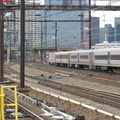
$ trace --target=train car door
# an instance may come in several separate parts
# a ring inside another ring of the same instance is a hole
[[[93,51],[91,51],[90,54],[89,58],[90,56],[90,64],[89,68],[92,69],[94,69],[94,58],[95,60]]]
[[[108,52],[108,66],[110,63],[110,52]]]

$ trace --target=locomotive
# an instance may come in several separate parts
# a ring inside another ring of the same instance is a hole
[[[49,64],[53,64],[58,66],[69,67],[77,68],[82,69],[88,69],[97,71],[101,71],[118,72],[119,74],[120,70],[120,48],[104,48],[106,49],[101,49],[85,50],[79,50],[73,51],[59,52],[49,53]]]

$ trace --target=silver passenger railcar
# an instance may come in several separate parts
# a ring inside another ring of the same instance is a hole
[[[51,55],[48,56],[52,58],[49,58],[49,63],[53,63],[53,61],[55,65],[67,67],[71,67],[83,69],[90,69],[99,71],[103,70],[101,71],[107,71],[116,72],[114,71],[120,72],[120,48],[108,48],[106,49],[87,50],[72,51],[62,52],[56,52]]]
[[[51,52],[53,53],[49,53],[49,58],[48,61],[50,65],[51,63],[51,65],[55,64],[55,52]]]
[[[59,66],[62,66],[67,67],[69,64],[70,55],[70,51],[66,51],[68,52],[56,52],[55,55],[55,64]]]
[[[115,70],[120,69],[120,48],[107,48],[109,49],[104,49],[94,50],[93,53],[94,57],[93,55],[94,60],[93,58],[94,68],[96,70],[104,70],[113,72]]]
[[[78,50],[80,51],[75,51],[70,53],[70,67],[75,67],[83,69],[87,68],[88,69],[92,69],[92,64],[91,63],[93,62],[91,58],[91,54],[92,50]]]
[[[86,69],[87,68],[88,69],[92,69],[93,67],[92,68],[93,63],[92,54],[92,50],[83,50],[85,51],[81,51],[79,54],[79,68]]]

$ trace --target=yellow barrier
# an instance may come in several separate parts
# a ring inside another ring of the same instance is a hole
[[[5,120],[4,116],[5,118],[5,106],[14,106],[15,108],[15,113],[16,115],[15,120],[18,120],[18,105],[17,94],[17,90],[16,86],[1,86],[0,89],[0,120]],[[5,104],[4,101],[5,97],[4,90],[6,88],[13,88],[14,90],[14,103],[10,104]]]

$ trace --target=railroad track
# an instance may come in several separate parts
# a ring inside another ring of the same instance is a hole
[[[27,108],[20,104],[18,104],[19,110],[20,110],[24,113],[23,117],[25,115],[26,118],[29,117],[29,120],[33,120],[33,117],[35,119],[36,118],[38,120],[45,120],[43,118],[38,115]],[[11,98],[7,97],[5,98],[10,102],[8,103],[13,103],[14,102]],[[24,117],[23,120],[25,119]]]
[[[74,118],[74,117],[65,113],[61,112],[54,107],[55,106],[50,106],[50,107],[46,105],[42,102],[37,99],[33,98],[31,98],[31,97],[24,94],[18,92],[17,95],[18,93],[18,99],[19,103],[18,106],[21,113],[23,113],[23,118],[24,116],[23,120],[26,118],[29,118],[29,120],[54,120],[54,116],[62,117],[67,120],[73,120]],[[7,89],[6,91],[5,89],[7,103],[9,102],[10,103],[14,103],[13,99],[12,101],[13,95],[12,96],[13,91],[11,89]],[[49,115],[48,116],[46,115],[47,113]],[[50,114],[51,114],[50,117],[49,114]],[[12,119],[12,116],[11,117]]]
[[[59,90],[73,94],[79,96],[81,96],[92,99],[93,100],[94,100],[104,103],[112,105],[118,107],[120,107],[120,95],[107,92],[101,91],[96,90],[84,87],[77,86],[63,83],[54,81],[54,80],[40,78],[31,76],[33,79],[38,80],[38,83],[43,84],[45,85],[56,89]]]
[[[11,66],[16,64],[18,63],[14,62],[9,64],[6,63],[4,69],[4,73],[7,74],[15,73],[16,74],[20,74],[20,73],[12,69],[11,70]]]
[[[30,67],[31,65],[33,68],[45,70],[46,71],[54,73],[56,72],[61,73],[68,75],[72,77],[79,77],[84,79],[89,77],[92,76],[94,78],[98,77],[96,78],[100,79],[98,78],[103,79],[107,79],[115,81],[120,81],[119,76],[120,78],[120,75],[116,75],[112,74],[114,75],[111,74],[99,72],[86,70],[74,69],[69,68],[59,67],[48,65],[44,64],[46,65],[36,63],[33,63],[29,64],[25,64]]]
[[[56,89],[59,90],[73,94],[79,96],[81,96],[92,99],[92,100],[96,100],[96,101],[112,105],[118,107],[120,107],[120,95],[106,92],[102,91],[99,91],[83,87],[71,85],[59,82],[57,82],[53,80],[47,79],[40,77],[38,77],[27,75],[24,77],[31,78],[38,81],[38,83],[43,85],[51,87]],[[34,83],[31,84],[35,85]],[[47,68],[42,68],[45,69]]]
[[[66,75],[64,76],[75,77],[83,79],[91,79],[92,76],[92,79],[96,79],[101,80],[102,78],[102,82],[104,79],[105,81],[107,80],[120,81],[119,77],[120,77],[119,75],[113,75],[106,73],[92,71],[86,70],[81,70],[68,68],[58,67],[53,66],[45,64],[46,65],[35,63],[31,63],[27,64],[26,62],[26,66],[34,68],[40,70],[46,71],[52,74],[53,73],[60,73]],[[6,74],[10,73],[8,74],[13,73],[18,74],[20,73],[10,68],[10,66],[14,65],[15,64],[17,63],[13,63],[5,67],[5,72]]]
[[[38,86],[39,89],[39,84],[41,84],[45,86],[53,88],[57,90],[63,91],[68,93],[73,94],[77,96],[82,96],[82,97],[91,99],[101,103],[108,104],[116,107],[120,107],[120,95],[107,92],[101,91],[96,90],[84,87],[77,86],[73,85],[60,82],[56,82],[56,81],[50,79],[46,79],[41,77],[36,77],[28,75],[25,76],[25,77],[34,79],[35,80],[39,82],[32,82],[31,84],[32,86],[30,87],[34,87]],[[30,86],[30,82],[28,82],[27,84],[26,82],[26,86],[28,83],[28,86]],[[16,82],[18,82],[17,79]]]

